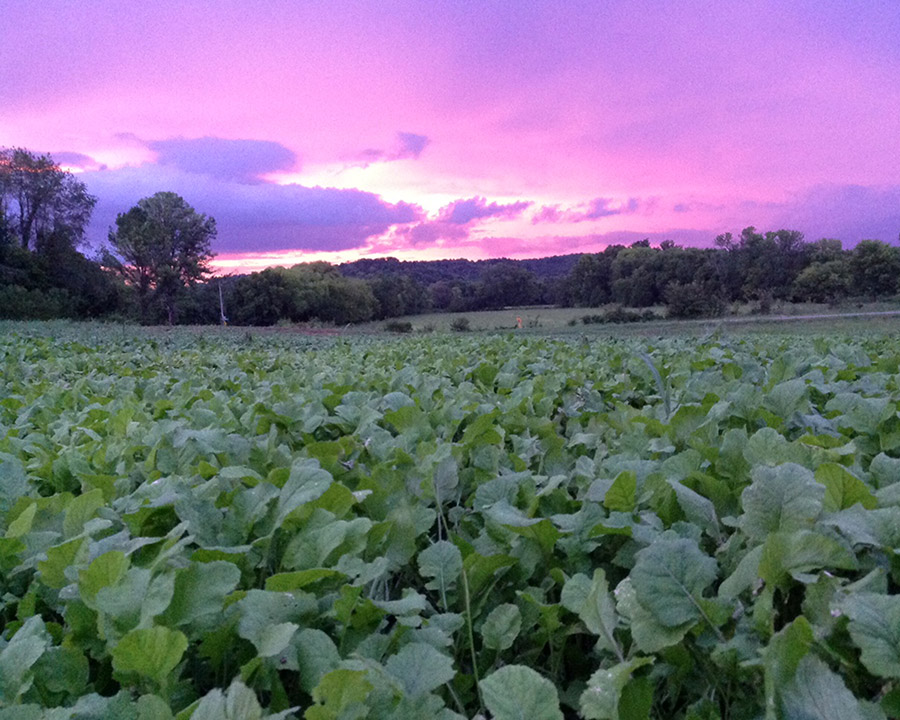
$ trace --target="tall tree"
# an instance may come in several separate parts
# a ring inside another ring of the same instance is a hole
[[[39,155],[22,148],[0,148],[0,240],[14,237],[22,248],[41,251],[58,249],[62,244],[74,249],[81,241],[97,199],[88,193],[85,185],[72,174],[61,169],[49,155]]]
[[[155,299],[162,305],[168,324],[175,324],[178,297],[182,289],[202,280],[210,271],[209,262],[214,256],[210,244],[217,234],[214,218],[196,212],[182,197],[173,192],[159,192],[151,197],[142,199],[126,213],[119,214],[116,220],[117,229],[109,232],[109,242],[116,254],[107,253],[105,263],[117,271],[137,290],[142,320],[147,320],[150,302]]]

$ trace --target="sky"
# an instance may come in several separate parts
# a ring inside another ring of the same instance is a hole
[[[174,191],[217,222],[215,269],[231,273],[321,259],[336,262],[389,255],[403,259],[530,257],[599,251],[611,243],[671,239],[682,245],[711,246],[716,235],[754,225],[758,230],[797,229],[810,240],[834,236],[849,246],[866,237],[897,244],[900,222],[900,6],[898,0],[677,0],[545,0],[390,0],[128,1],[124,0],[0,0],[0,145],[46,152],[81,179],[98,201],[88,234],[88,247],[100,248],[119,214],[158,191]]]

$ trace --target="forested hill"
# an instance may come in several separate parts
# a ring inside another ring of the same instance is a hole
[[[402,261],[395,258],[364,259],[339,265],[338,269],[343,276],[367,279],[384,275],[399,274],[405,275],[424,285],[429,285],[443,281],[479,281],[487,268],[512,262],[534,274],[539,279],[562,278],[569,275],[578,262],[582,254],[568,254],[541,258],[510,260],[505,258],[480,260],[475,261],[463,259],[424,261]]]

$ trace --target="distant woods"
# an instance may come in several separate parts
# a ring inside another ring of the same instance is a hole
[[[210,277],[211,243],[216,233],[215,220],[197,212],[175,193],[160,192],[119,215],[106,246],[89,259],[81,252],[85,229],[96,201],[76,177],[62,170],[49,158],[21,149],[0,149],[0,319],[105,318],[161,323],[210,324],[220,322],[222,299],[230,324],[265,325],[314,321],[342,325],[430,312],[467,312],[537,305],[550,305],[591,308],[607,305],[636,308],[664,306],[669,316],[683,318],[713,316],[726,312],[732,302],[752,302],[765,313],[777,302],[801,301],[834,304],[846,299],[871,300],[894,297],[900,290],[900,248],[875,240],[864,240],[846,251],[838,239],[806,240],[801,232],[790,230],[760,232],[749,226],[737,238],[728,233],[717,236],[711,249],[683,248],[668,240],[653,248],[647,238],[627,246],[613,245],[598,253],[525,260],[452,260],[403,262],[393,258],[361,260],[336,266],[320,262],[220,278]]]

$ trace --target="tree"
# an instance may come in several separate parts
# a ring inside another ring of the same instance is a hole
[[[900,286],[900,250],[877,240],[861,240],[850,255],[850,265],[852,281],[852,294],[868,296],[872,299],[893,295]]]
[[[137,289],[142,320],[146,321],[151,300],[159,301],[169,325],[175,322],[178,296],[184,288],[202,280],[210,271],[208,263],[212,259],[211,242],[216,236],[215,219],[198,213],[180,196],[172,192],[159,192],[151,197],[142,199],[126,213],[119,214],[116,220],[117,229],[109,232],[109,242],[116,254],[107,253],[105,263],[118,272]]]
[[[22,148],[0,148],[0,241],[15,239],[23,249],[42,251],[48,248],[57,249],[62,245],[73,248],[80,244],[97,199],[88,193],[85,185],[70,173],[62,170],[49,155],[38,155]]]

